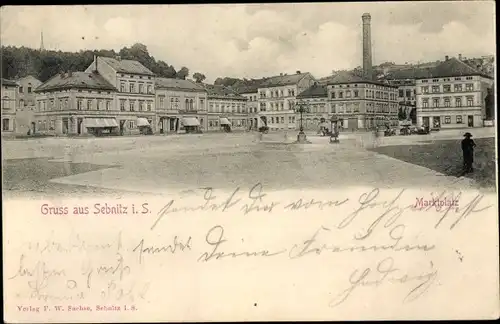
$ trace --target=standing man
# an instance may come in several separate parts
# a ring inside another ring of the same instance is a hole
[[[474,147],[477,147],[476,146],[475,142],[471,139],[472,135],[471,133],[467,132],[464,135],[465,139],[462,140],[461,145],[463,153],[464,170],[464,174],[468,173],[473,172],[473,166],[472,168],[474,153]]]

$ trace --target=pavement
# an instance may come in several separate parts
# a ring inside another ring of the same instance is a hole
[[[174,136],[149,136],[77,139],[73,138],[50,138],[6,141],[2,142],[4,183],[3,193],[5,197],[17,196],[70,195],[121,195],[125,193],[158,194],[163,195],[173,191],[204,187],[211,187],[231,190],[236,186],[250,187],[259,182],[268,190],[299,189],[317,189],[356,186],[372,186],[380,188],[404,187],[462,189],[478,187],[473,179],[446,175],[431,169],[394,158],[387,154],[380,154],[370,148],[406,144],[422,145],[426,142],[446,138],[460,139],[463,131],[442,131],[428,135],[400,136],[377,138],[371,133],[341,133],[339,144],[329,144],[329,138],[310,133],[307,138],[312,144],[292,144],[296,139],[295,132],[263,134],[262,139],[258,133],[226,133]],[[476,137],[493,137],[492,129],[479,129],[472,132]]]

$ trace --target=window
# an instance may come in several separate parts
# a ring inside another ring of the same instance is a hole
[[[130,111],[135,111],[135,102],[131,100],[129,102],[129,107]]]
[[[458,124],[462,124],[462,116],[456,116],[456,123]]]
[[[473,77],[466,77],[466,80],[473,80]]]
[[[438,86],[432,86],[432,93],[439,93],[440,87]]]
[[[471,97],[467,97],[467,105],[468,107],[472,107],[474,105],[473,98]]]
[[[150,86],[149,84],[147,87],[147,93],[152,94],[153,93],[152,88],[151,84]]]
[[[68,99],[65,99],[64,102],[64,109],[69,109],[68,103]]]
[[[200,110],[204,110],[205,109],[204,104],[204,99],[200,99]]]
[[[163,109],[164,107],[164,101],[165,97],[163,96],[159,96],[159,108]]]
[[[30,83],[28,86],[28,93],[31,93],[32,91],[32,87]]]
[[[110,110],[111,108],[111,101],[107,100],[106,101],[106,110]]]
[[[25,105],[24,100],[22,99],[20,99],[19,103],[20,107],[24,107]]]
[[[281,123],[285,123],[284,118],[285,117],[281,117]]]
[[[455,99],[456,107],[462,107],[462,99],[458,97],[456,98]]]
[[[82,99],[78,99],[77,102],[77,110],[82,110],[83,108],[83,101]]]
[[[466,91],[472,91],[474,90],[474,86],[471,82],[470,84],[466,84]]]
[[[58,108],[59,110],[63,110],[64,106],[63,104],[63,100],[61,99],[59,99],[58,104]]]
[[[427,98],[425,98],[422,100],[422,104],[423,108],[428,108],[429,106],[429,102]]]
[[[144,101],[139,101],[139,111],[142,111],[146,109],[144,109],[145,103]]]
[[[429,87],[427,86],[423,87],[421,87],[422,91],[422,93],[429,93]]]
[[[130,83],[129,86],[129,92],[133,93],[134,91],[135,93],[135,85],[134,83]]]
[[[121,92],[125,92],[126,90],[126,86],[125,82],[121,82],[120,85],[120,90]]]
[[[8,131],[9,129],[10,120],[6,118],[4,119],[2,119],[2,131]]]
[[[336,93],[335,92],[331,92],[331,98],[334,99],[336,98]]]
[[[283,97],[284,95],[283,90],[280,90],[280,97]]]
[[[435,108],[439,107],[439,100],[438,98],[434,98],[433,101],[433,107]]]
[[[351,98],[351,91],[346,91],[346,98]]]
[[[120,100],[120,111],[125,111],[125,100]]]
[[[443,92],[451,92],[451,85],[444,85],[443,88]]]
[[[343,98],[343,93],[341,90],[339,93],[339,98]]]
[[[445,124],[451,124],[451,116],[445,116]]]
[[[149,100],[147,103],[147,111],[151,111],[152,109],[152,104]]]
[[[404,97],[404,90],[400,89],[399,92],[399,97]]]
[[[462,79],[460,77],[456,77],[455,80],[460,81]]]
[[[22,86],[20,86],[19,89],[19,93],[23,93],[24,91]]]
[[[98,98],[97,103],[97,110],[101,110],[100,109],[102,105],[102,100],[99,100]]]
[[[450,99],[449,98],[445,98],[444,101],[444,107],[450,107]]]
[[[92,101],[91,99],[87,99],[87,110],[91,110],[92,108]]]
[[[457,92],[461,92],[462,90],[462,84],[455,84],[454,87],[454,91]]]
[[[144,85],[141,83],[140,82],[138,87],[139,93],[143,93],[144,89]]]

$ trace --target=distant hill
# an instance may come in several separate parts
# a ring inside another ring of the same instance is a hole
[[[111,50],[87,50],[78,52],[42,51],[24,47],[2,46],[2,64],[1,77],[7,79],[17,79],[29,75],[33,76],[44,82],[61,71],[83,71],[90,65],[93,60],[94,55],[113,57],[118,56],[124,59],[130,59],[138,61],[157,75],[161,77],[172,78],[180,78],[185,79],[189,74],[188,68],[183,67],[176,71],[174,67],[161,60],[156,61],[149,53],[145,45],[138,43],[130,47],[124,47],[118,52]]]

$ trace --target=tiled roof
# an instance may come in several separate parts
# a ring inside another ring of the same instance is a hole
[[[204,92],[205,88],[200,84],[196,84],[195,82],[188,80],[169,78],[156,78],[155,83],[155,87],[158,88],[170,89],[177,90],[197,92]]]
[[[72,72],[70,76],[70,73],[58,74],[41,85],[35,89],[35,92],[39,92],[44,91],[60,89],[67,89],[71,88],[90,89],[105,90],[112,91],[117,89],[107,81],[99,74],[95,72]]]
[[[492,77],[488,76],[456,58],[450,58],[440,64],[434,68],[430,70],[430,75],[426,77],[418,77],[421,78],[440,78],[444,77],[467,76],[474,76],[479,75],[490,78]]]
[[[327,97],[327,87],[323,85],[318,84],[314,84],[309,88],[302,92],[296,97],[299,98],[316,98]]]
[[[431,74],[431,72],[432,68],[420,68],[414,67],[412,68],[407,68],[398,70],[394,70],[387,73],[383,78],[386,79],[390,80],[403,79],[407,79],[428,78]]]
[[[329,85],[338,84],[362,83],[368,83],[378,85],[387,86],[391,86],[389,85],[384,83],[371,80],[364,79],[364,78],[357,75],[350,71],[346,72],[342,71],[344,72],[340,72],[335,75],[330,77],[326,80],[324,80],[320,83]]]
[[[259,86],[262,87],[270,87],[283,86],[296,84],[303,78],[307,75],[309,75],[309,73],[295,73],[297,74],[286,75],[274,76],[267,79]]]
[[[118,72],[136,74],[149,75],[153,75],[155,74],[139,62],[134,60],[117,59],[109,57],[98,57],[98,59],[102,60],[108,64],[114,69]]]
[[[208,97],[211,98],[233,99],[238,100],[246,100],[246,98],[240,95],[231,89],[228,88],[221,85],[216,85],[204,84],[204,86],[208,93]]]
[[[2,85],[9,86],[18,86],[18,85],[15,81],[7,79],[2,78],[1,81]]]

